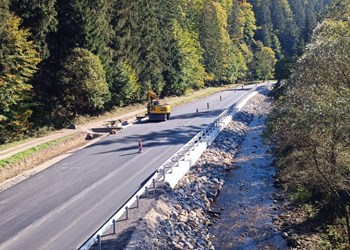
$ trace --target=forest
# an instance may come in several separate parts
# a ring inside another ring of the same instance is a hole
[[[322,232],[323,240],[319,246],[323,249],[349,249],[350,245],[350,20],[350,1],[335,1],[333,6],[327,12],[323,21],[318,24],[313,33],[304,53],[297,62],[289,80],[285,85],[280,87],[277,92],[278,97],[274,105],[275,107],[269,118],[269,136],[274,145],[274,152],[277,157],[277,166],[280,171],[279,176],[283,182],[286,191],[291,194],[292,199],[298,204],[308,205],[309,221],[314,223],[314,230]]]
[[[65,1],[59,0],[0,0],[0,144],[19,140],[41,127],[49,127],[60,128],[68,125],[79,115],[94,116],[114,108],[144,101],[148,90],[152,90],[160,96],[182,95],[191,90],[249,80],[284,79],[288,77],[293,64],[303,52],[320,17],[331,1],[309,0],[261,0],[257,1],[231,0],[80,0]]]

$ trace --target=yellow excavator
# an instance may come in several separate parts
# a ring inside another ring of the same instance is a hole
[[[169,104],[161,104],[156,94],[151,90],[148,91],[148,96],[147,113],[150,121],[165,121],[170,118],[170,116],[171,108]]]

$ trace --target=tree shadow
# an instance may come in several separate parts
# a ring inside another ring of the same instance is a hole
[[[204,128],[205,128],[206,124],[203,124],[198,126],[189,126],[174,130],[169,129],[161,131],[155,131],[144,135],[138,134],[134,134],[129,136],[117,138],[113,137],[113,138],[98,142],[87,147],[87,148],[91,148],[101,146],[107,146],[113,144],[120,146],[121,145],[128,145],[120,147],[107,151],[100,151],[93,154],[102,154],[116,152],[120,152],[130,150],[137,150],[137,142],[140,138],[143,142],[143,148],[150,148],[159,147],[167,145],[177,145],[187,143],[191,139]],[[121,155],[123,156],[130,155],[135,153]]]
[[[224,111],[226,109],[215,109],[211,110],[203,109],[198,109],[198,114],[194,109],[192,113],[183,114],[181,115],[177,115],[171,116],[170,120],[171,119],[190,119],[198,117],[203,118],[208,118],[212,117],[214,118]],[[206,111],[203,111],[204,110]]]

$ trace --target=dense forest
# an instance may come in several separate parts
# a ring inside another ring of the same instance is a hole
[[[310,221],[314,220],[318,221],[318,226],[313,228],[322,232],[324,243],[320,242],[320,248],[325,249],[349,249],[350,245],[350,1],[335,1],[334,6],[327,11],[326,19],[318,24],[303,55],[297,63],[288,82],[278,90],[279,96],[269,121],[269,134],[275,146],[275,153],[278,158],[277,164],[280,170],[280,177],[295,202],[309,205]]]
[[[148,90],[152,90],[161,96],[180,95],[191,89],[195,90],[209,86],[233,83],[238,81],[276,78],[283,79],[288,77],[295,61],[305,51],[305,46],[325,9],[332,0],[258,0],[254,1],[237,0],[91,0],[0,0],[0,144],[20,139],[31,131],[44,126],[49,126],[58,128],[66,125],[79,115],[96,115],[116,107],[144,101]]]

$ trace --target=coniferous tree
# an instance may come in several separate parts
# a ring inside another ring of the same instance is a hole
[[[272,79],[274,76],[275,65],[276,61],[275,54],[272,49],[263,45],[262,42],[258,41],[257,43],[257,47],[258,47],[254,55],[255,67],[256,76],[260,79],[265,81],[266,80]]]
[[[143,10],[139,13],[140,17],[139,21],[140,21],[139,25],[141,38],[140,62],[140,70],[139,79],[143,84],[141,88],[143,93],[146,94],[150,86],[157,94],[161,93],[163,89],[165,84],[164,79],[162,74],[165,66],[164,64],[164,60],[166,56],[163,45],[163,37],[161,31],[162,29],[160,21],[161,21],[159,9],[160,8],[161,0],[153,1],[146,0],[142,0]]]
[[[55,32],[57,25],[57,21],[56,17],[57,13],[55,9],[56,0],[11,0],[11,10],[13,11],[23,20],[21,26],[30,30],[30,39],[34,41],[34,45],[35,44],[40,55],[41,59],[46,59],[50,55],[48,45],[49,34]]]
[[[199,39],[204,50],[204,59],[206,71],[208,75],[208,81],[216,84],[226,82],[233,82],[239,77],[240,63],[240,59],[244,58],[239,54],[239,50],[232,44],[227,28],[227,21],[228,19],[227,14],[220,4],[212,1],[206,1],[204,6],[200,30],[200,35]]]
[[[252,10],[252,6],[245,1],[241,1],[235,0],[229,13],[228,20],[228,32],[230,36],[232,42],[235,49],[235,56],[239,59],[237,62],[239,66],[239,69],[237,77],[240,78],[244,78],[251,63],[253,58],[253,54],[251,46],[253,43],[253,37],[256,29],[254,12]]]
[[[271,0],[271,15],[273,16],[272,21],[273,26],[277,36],[278,36],[281,47],[285,56],[290,56],[294,54],[299,43],[299,30],[294,20],[290,6],[287,0]]]
[[[254,12],[256,17],[257,23],[258,28],[255,34],[255,39],[261,41],[262,41],[265,46],[272,47],[273,45],[273,26],[271,18],[270,6],[271,4],[270,0],[264,0],[254,1],[250,0],[249,2],[252,4]]]
[[[180,25],[178,21],[174,21],[173,26],[173,34],[175,43],[174,46],[174,50],[177,53],[174,57],[174,54],[169,54],[173,56],[168,58],[167,63],[171,62],[173,67],[173,73],[177,75],[172,77],[173,81],[167,83],[165,87],[166,94],[174,94],[179,95],[184,94],[187,89],[198,89],[204,86],[204,74],[205,72],[204,67],[202,64],[202,54],[203,52],[197,39],[195,39],[196,35],[184,29]]]
[[[70,53],[69,51],[77,47],[87,49],[99,57],[106,67],[110,60],[109,55],[109,44],[113,33],[110,25],[111,19],[111,1],[103,0],[101,1],[75,0],[67,2],[66,1],[58,0],[57,3],[58,19],[59,21],[57,38],[60,54],[61,56],[65,57],[66,53]]]
[[[114,77],[113,85],[110,88],[112,96],[112,103],[116,106],[121,106],[131,104],[137,100],[141,100],[140,97],[140,86],[137,75],[136,70],[126,62],[123,61],[118,64],[113,72],[116,73]]]
[[[233,6],[233,0],[217,0],[217,2],[219,2],[224,10],[225,10],[226,13],[229,13],[231,10]]]
[[[114,2],[111,22],[114,36],[112,38],[110,45],[113,52],[113,58],[111,64],[110,71],[112,77],[108,81],[110,88],[112,97],[109,106],[110,108],[118,105],[122,105],[129,102],[136,102],[142,99],[140,92],[141,84],[138,79],[139,69],[141,66],[140,60],[141,38],[138,26],[138,16],[140,6],[140,2],[138,0],[132,1],[127,1],[123,0]],[[136,85],[139,85],[136,96],[132,100],[128,100],[126,92],[130,92]]]
[[[203,87],[204,83],[204,68],[202,64],[202,54],[203,52],[198,41],[198,33],[191,31],[187,25],[193,25],[184,20],[188,14],[186,10],[180,9],[183,3],[178,0],[166,0],[162,5],[162,13],[165,14],[161,21],[162,33],[166,42],[164,48],[166,52],[165,65],[163,75],[166,82],[163,93],[169,95],[173,94],[180,95],[184,93],[187,89],[192,88],[197,89]]]
[[[112,2],[105,0],[100,1],[74,0],[69,2],[58,0],[57,5],[58,30],[55,36],[55,43],[52,44],[53,50],[53,56],[48,63],[47,67],[51,77],[44,80],[48,86],[51,97],[47,98],[54,104],[53,110],[56,115],[61,117],[60,108],[60,97],[63,90],[61,79],[58,75],[58,71],[62,74],[61,64],[75,48],[80,48],[88,50],[98,57],[102,62],[106,79],[110,80],[113,76],[111,70],[112,54],[109,45],[113,33],[110,24],[112,16],[111,14]]]
[[[117,1],[115,6],[116,12],[113,22],[116,35],[113,42],[113,48],[116,52],[115,61],[128,61],[131,67],[136,70],[140,84],[140,92],[141,98],[145,98],[150,88],[160,95],[163,89],[165,84],[163,76],[165,52],[164,50],[160,22],[159,4],[157,1],[141,0],[133,1],[131,4],[130,1],[123,0]]]
[[[181,26],[190,31],[196,33],[194,34],[199,34],[201,19],[202,21],[202,16],[204,4],[204,0],[181,0],[180,5],[181,10],[180,22]]]

